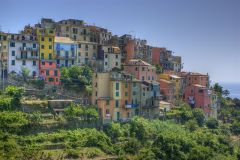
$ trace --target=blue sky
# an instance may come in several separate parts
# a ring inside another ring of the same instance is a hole
[[[51,18],[58,20],[70,18],[82,19],[88,23],[104,27],[111,30],[115,34],[121,35],[126,33],[135,35],[138,38],[146,39],[150,45],[162,47],[166,47],[174,51],[176,55],[182,56],[184,63],[184,70],[198,72],[209,73],[212,81],[225,82],[240,82],[240,14],[240,0],[84,0],[29,0],[0,0],[0,24],[2,31],[8,32],[17,32],[22,29],[25,24],[34,24],[44,17]]]

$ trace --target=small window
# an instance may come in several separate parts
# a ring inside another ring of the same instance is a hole
[[[10,45],[10,47],[15,47],[15,43],[13,42],[11,42]]]
[[[33,61],[33,66],[36,66],[36,61]]]
[[[51,62],[49,62],[49,64],[51,67],[53,63]]]
[[[138,71],[138,69],[139,68],[135,67],[135,71]]]
[[[115,55],[116,59],[118,59],[118,55]]]
[[[49,45],[49,49],[52,49],[52,45]]]
[[[45,62],[42,62],[42,65],[45,65]]]
[[[78,44],[78,48],[81,48],[81,44]]]
[[[22,65],[26,65],[26,61],[24,59],[22,62]]]
[[[109,55],[105,54],[105,58],[108,58],[108,56]]]
[[[115,66],[118,66],[118,62],[115,62]]]
[[[49,78],[49,82],[54,82],[54,78]]]
[[[125,87],[126,88],[128,88],[128,84],[126,82]]]
[[[34,42],[33,44],[33,48],[36,48],[36,44]]]
[[[15,51],[12,51],[12,56],[15,56]]]
[[[12,60],[11,63],[14,67],[15,64],[15,60]]]
[[[116,108],[120,107],[119,106],[119,101],[117,100],[116,99],[115,104]]]
[[[125,96],[127,97],[128,96],[128,92],[125,92]]]
[[[105,62],[105,66],[107,66],[107,62]]]
[[[142,67],[142,71],[145,71],[145,67]]]
[[[88,52],[87,53],[86,51],[85,56],[88,57]]]
[[[44,45],[41,45],[41,49],[44,49]]]
[[[119,83],[116,83],[116,90],[119,90]]]
[[[42,36],[41,41],[44,41],[44,37],[43,38]]]
[[[108,100],[106,100],[106,105],[109,105],[110,103],[110,101]]]
[[[49,42],[52,42],[52,38],[49,38]]]
[[[49,70],[46,70],[46,76],[49,76]]]
[[[116,92],[116,97],[120,96],[119,95],[119,92]]]

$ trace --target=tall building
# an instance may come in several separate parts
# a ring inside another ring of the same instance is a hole
[[[30,76],[34,77],[39,75],[39,56],[38,52],[39,48],[36,36],[23,34],[9,34],[9,40],[8,65],[8,71],[9,73],[14,72],[18,74],[22,74],[22,70],[25,68],[29,70],[30,72]]]
[[[39,46],[40,60],[39,64],[40,76],[41,77],[44,79],[47,84],[55,85],[59,85],[60,83],[60,71],[56,63],[56,54],[54,50],[54,47],[55,33],[54,29],[48,28],[37,28],[37,35]]]

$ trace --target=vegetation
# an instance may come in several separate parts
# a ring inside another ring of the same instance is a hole
[[[98,128],[98,125],[85,127],[79,127],[83,124],[99,123],[98,110],[93,106],[84,106],[72,104],[64,110],[63,115],[50,116],[46,116],[46,113],[38,111],[39,112],[25,113],[20,111],[11,101],[13,99],[21,100],[22,90],[21,88],[11,86],[0,95],[10,98],[10,102],[2,102],[0,105],[8,107],[1,107],[0,116],[0,159],[83,159],[104,158],[138,160],[139,159],[149,160],[160,159],[164,160],[173,159],[207,160],[214,159],[238,159],[240,155],[236,141],[240,131],[238,115],[229,120],[234,123],[227,123],[210,118],[205,118],[203,111],[199,109],[193,109],[185,103],[180,103],[180,107],[167,113],[163,119],[148,120],[141,117],[135,117],[130,121],[126,123],[120,123],[114,122]],[[236,108],[235,101],[227,99],[225,104],[230,104]],[[23,101],[23,103],[35,105],[30,101]],[[44,100],[37,103],[45,104]],[[234,111],[229,113],[234,115]]]
[[[75,87],[84,88],[87,86],[91,85],[92,81],[92,78],[93,72],[91,68],[89,66],[85,65],[86,66],[77,66],[65,67],[61,68],[61,81],[63,85],[67,88],[71,88]]]

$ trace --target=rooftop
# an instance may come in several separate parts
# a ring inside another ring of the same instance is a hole
[[[74,43],[74,41],[73,41],[68,37],[55,37],[55,42],[64,43]]]

